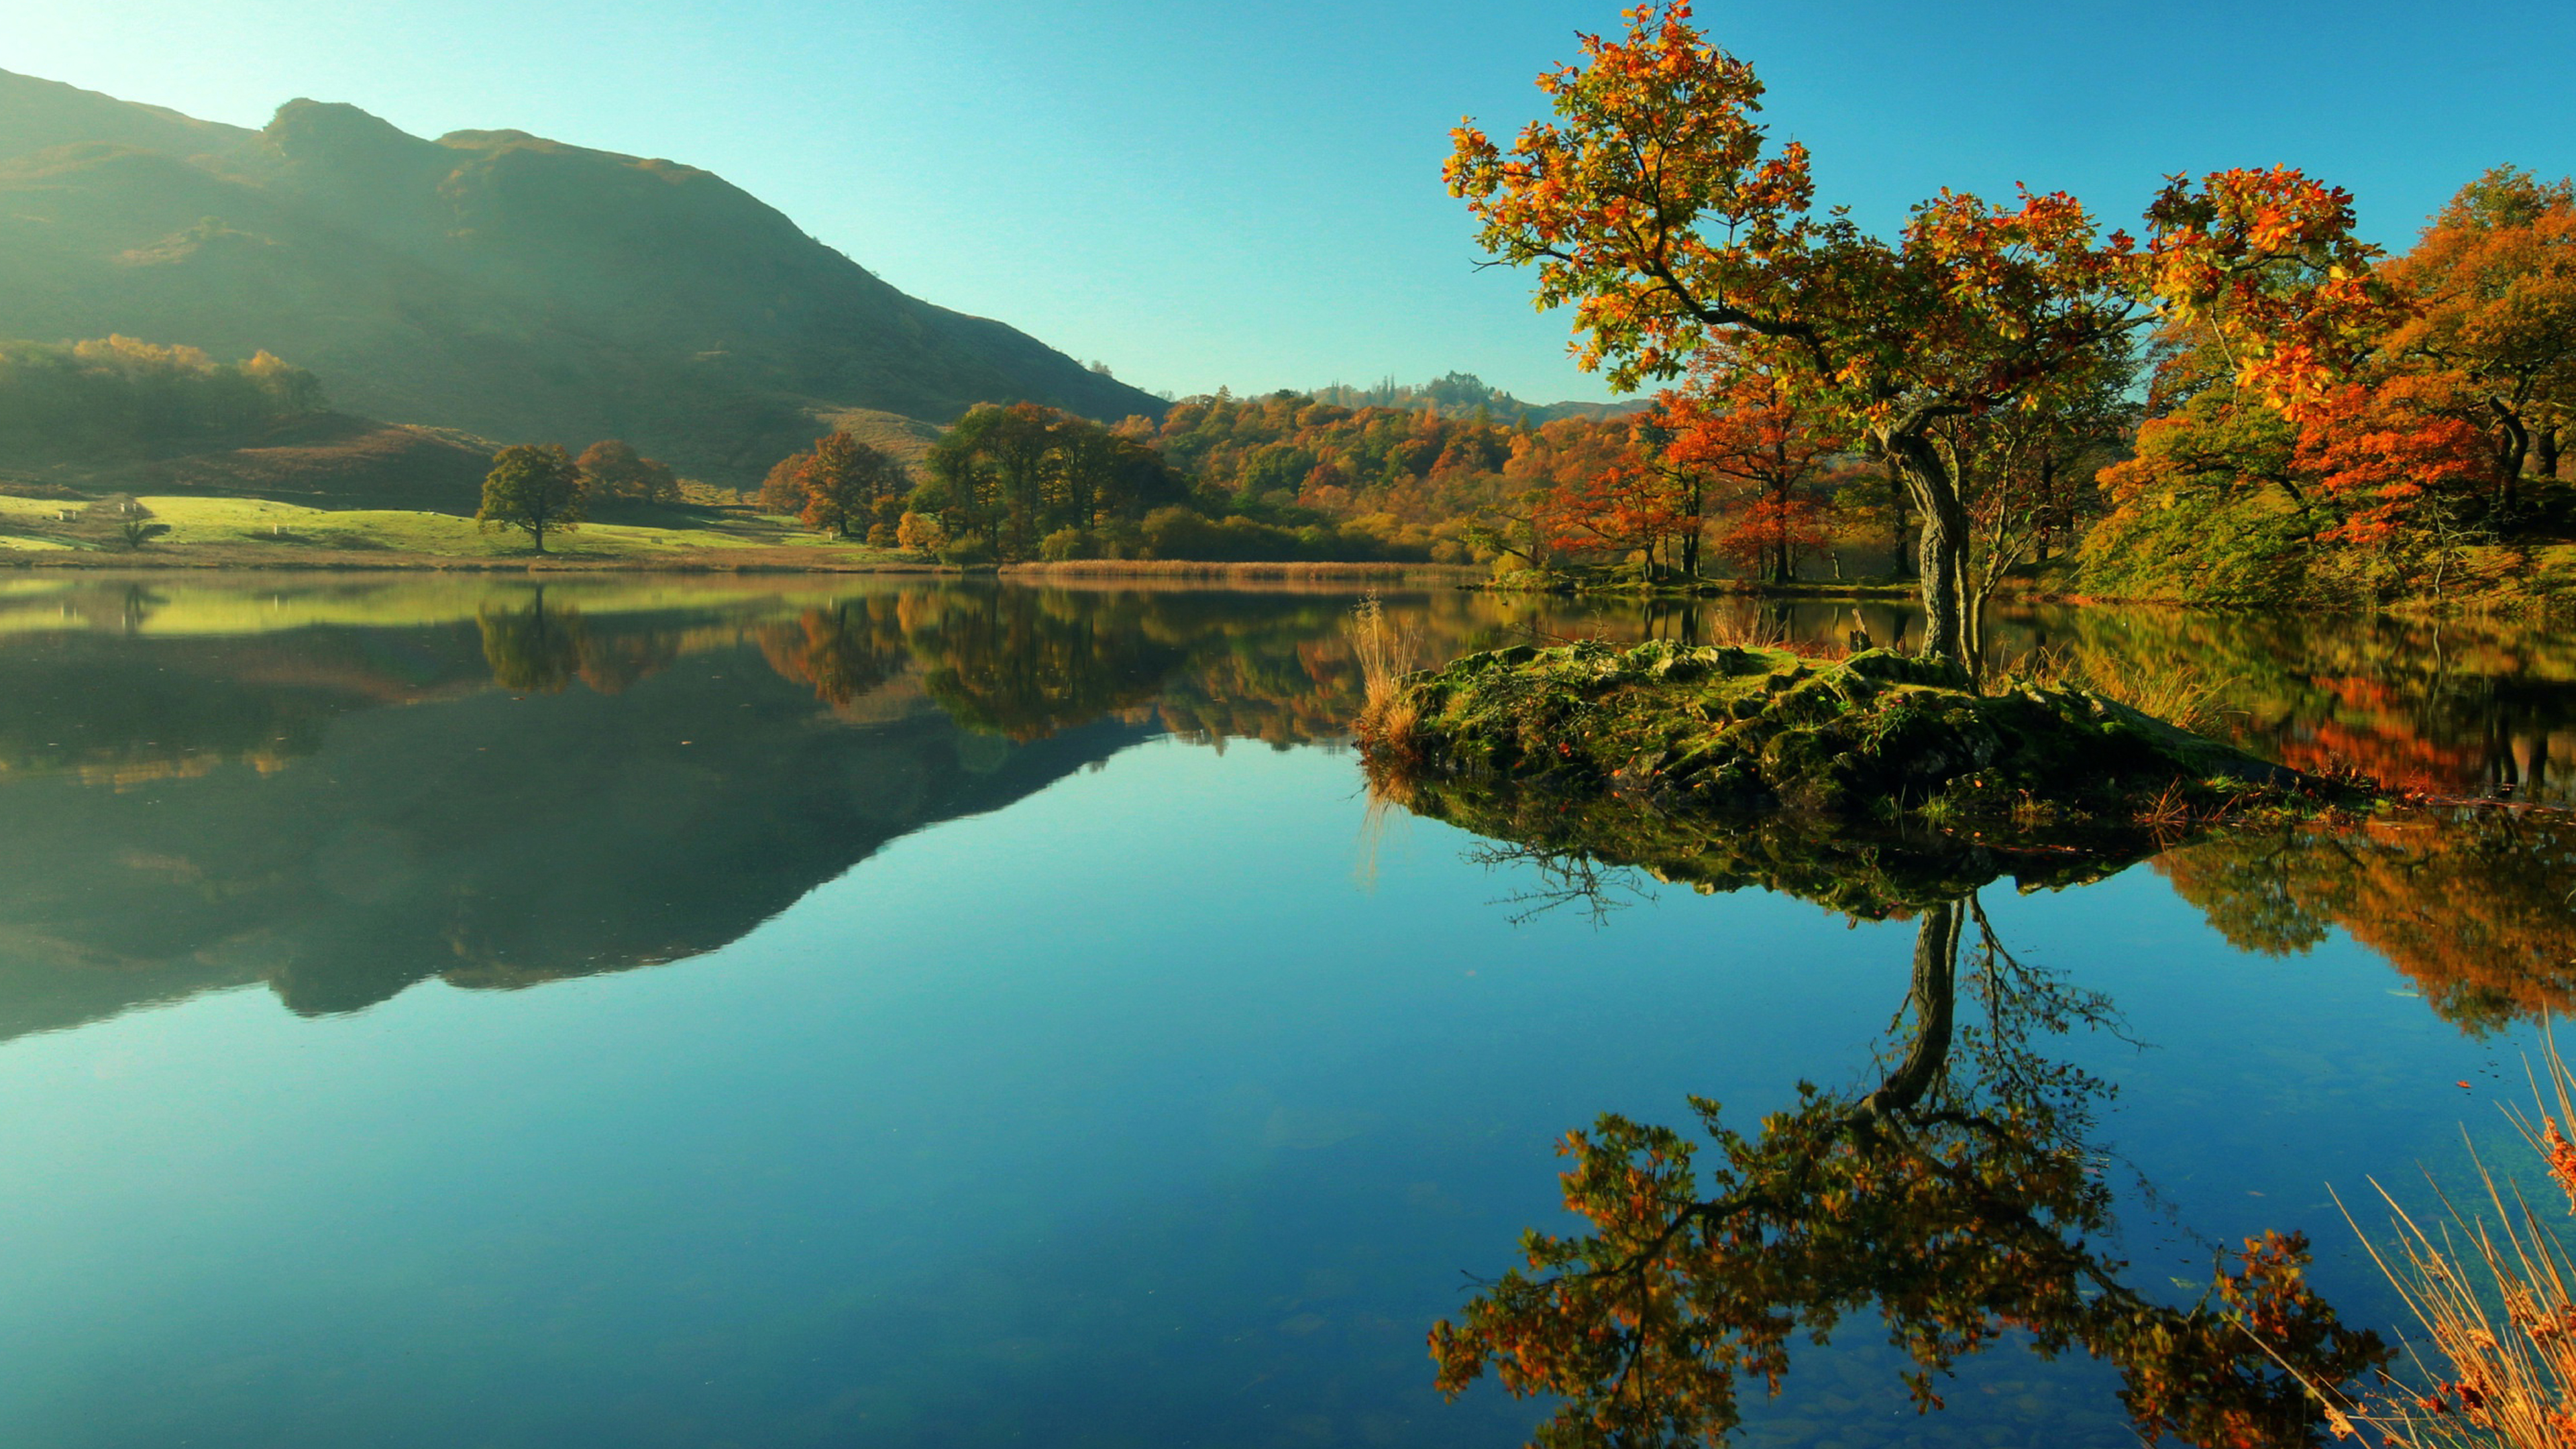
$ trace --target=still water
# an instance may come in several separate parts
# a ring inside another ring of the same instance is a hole
[[[366,582],[233,578],[12,581],[0,603],[0,1441],[34,1446],[1517,1445],[1546,1412],[1482,1382],[1453,1404],[1433,1392],[1425,1331],[1517,1258],[1522,1229],[1567,1230],[1555,1144],[1604,1112],[1684,1126],[1692,1093],[1724,1103],[1731,1124],[1878,1079],[1908,988],[1914,922],[1851,918],[1782,891],[1697,892],[1617,869],[1570,897],[1560,871],[1370,798],[1339,728],[1357,702],[1341,592],[990,588],[882,581]],[[2576,979],[2576,839],[2550,815],[2489,806],[2451,825],[2186,846],[2078,888],[1978,896],[2013,956],[2107,1001],[2118,1020],[2050,1036],[2045,1052],[2104,1083],[2087,1148],[2115,1187],[2124,1282],[2187,1303],[2219,1246],[2269,1228],[2310,1233],[2317,1285],[2349,1321],[2393,1327],[2398,1315],[2328,1194],[2466,1172],[2462,1131],[2505,1164],[2524,1051]],[[2006,643],[2156,659],[2206,672],[2247,742],[2302,763],[2350,762],[2459,799],[2576,800],[2576,646],[2510,627],[2062,610],[2006,619]],[[1916,1413],[1873,1316],[1859,1313],[1821,1350],[1798,1343],[1779,1399],[1749,1389],[1743,1443],[2133,1444],[2108,1367],[2003,1347],[1962,1361],[1938,1414]],[[1440,654],[1530,637],[1691,635],[1743,620],[1614,614],[1440,592],[1389,599]],[[1850,612],[1817,606],[1766,626],[1836,636]]]

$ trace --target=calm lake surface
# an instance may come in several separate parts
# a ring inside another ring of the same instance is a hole
[[[1371,803],[1342,730],[1359,687],[1339,629],[1352,592],[963,586],[887,580],[402,580],[19,576],[0,591],[0,1441],[32,1446],[1518,1445],[1545,1409],[1483,1384],[1454,1404],[1433,1393],[1425,1330],[1511,1264],[1524,1227],[1565,1230],[1555,1143],[1605,1111],[1682,1126],[1695,1093],[1748,1124],[1810,1083],[1867,1086],[1905,996],[1914,930],[1757,889],[1709,895],[1613,871],[1598,910],[1456,829]],[[2328,1195],[2465,1175],[2463,1133],[2508,1166],[2524,1054],[2576,979],[2576,836],[2546,814],[2489,806],[2455,827],[2388,827],[2357,851],[2239,842],[2186,846],[2085,887],[1980,898],[2012,951],[2113,1002],[2121,1031],[2070,1031],[2047,1048],[2113,1087],[2091,1136],[2117,1183],[2128,1281],[2188,1302],[2219,1245],[2271,1227],[2312,1235],[2317,1285],[2350,1320],[2393,1327],[2399,1314]],[[2308,767],[2348,763],[2452,797],[2576,804],[2576,643],[2513,626],[2091,610],[2008,616],[2005,644],[2182,664],[2217,684],[2246,743]],[[1751,1406],[1744,1443],[2131,1445],[2110,1369],[2003,1347],[1962,1363],[1942,1413],[1917,1415],[1866,1312]],[[1647,617],[1450,593],[1389,596],[1441,655],[1538,635],[1694,636],[1728,624],[1720,608]],[[1851,611],[1812,605],[1774,624],[1838,638]]]

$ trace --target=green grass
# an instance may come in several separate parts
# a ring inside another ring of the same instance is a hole
[[[542,559],[520,530],[485,530],[470,519],[447,514],[401,510],[326,510],[255,498],[147,495],[138,500],[165,529],[136,550],[81,519],[80,505],[0,495],[0,547],[26,554],[75,552],[134,563],[362,567],[372,559],[390,565],[433,560],[665,566],[761,566],[850,567],[917,562],[895,552],[838,542],[785,519],[694,510],[658,510],[668,523],[588,522],[569,532],[552,532]]]

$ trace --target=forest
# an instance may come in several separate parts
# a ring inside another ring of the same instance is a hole
[[[1099,557],[1396,558],[1485,565],[1523,584],[1904,579],[1918,576],[1927,510],[1944,515],[1935,547],[1972,610],[2003,590],[2234,605],[2388,602],[2566,582],[2576,506],[2561,455],[2576,407],[2576,191],[2509,166],[2466,183],[2406,252],[2387,256],[2352,237],[2352,198],[2302,177],[2235,172],[2197,196],[2168,193],[2164,236],[2230,232],[2206,257],[2167,256],[2168,272],[2202,268],[2203,300],[2130,303],[2137,283],[2083,274],[2138,266],[2125,234],[2104,236],[2070,199],[2031,197],[1997,208],[1954,195],[1920,209],[1904,246],[1955,270],[1974,261],[2019,270],[1969,316],[1929,321],[1988,329],[1978,358],[1924,356],[1915,338],[1855,337],[1885,365],[1881,397],[1842,396],[1805,349],[1745,328],[1688,348],[1633,338],[1613,383],[1664,382],[1638,408],[1542,418],[1465,374],[1425,386],[1201,396],[1107,427],[1032,405],[977,410],[932,450],[925,477],[880,522],[958,561]],[[2057,354],[2043,358],[2021,342],[2047,315],[2058,318]],[[771,481],[771,507],[802,507],[791,460]],[[1879,278],[1892,297],[1926,282]],[[1991,314],[2007,304],[2035,310],[2019,321]]]
[[[219,363],[196,347],[156,345],[120,335],[61,344],[0,340],[0,443],[15,451],[51,454],[114,453],[229,435],[267,423],[320,410],[324,398],[317,377],[264,351],[238,363]]]

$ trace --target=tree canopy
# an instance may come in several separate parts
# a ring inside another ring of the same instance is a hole
[[[2195,184],[2177,178],[2148,207],[2146,241],[2101,227],[2071,195],[2023,193],[2001,205],[1949,189],[1920,204],[1894,243],[1863,233],[1839,211],[1815,213],[1809,153],[1799,142],[1775,146],[1758,120],[1763,90],[1750,65],[1714,45],[1693,25],[1688,0],[1664,0],[1630,10],[1624,35],[1581,37],[1582,61],[1540,75],[1556,119],[1531,123],[1506,150],[1469,121],[1457,129],[1445,176],[1479,222],[1479,242],[1501,261],[1534,268],[1539,303],[1573,305],[1577,360],[1623,388],[1681,376],[1710,349],[1756,341],[1774,344],[1792,387],[1819,400],[1902,469],[1922,518],[1921,571],[1930,651],[1964,662],[1971,653],[1968,502],[1935,428],[2065,404],[2065,394],[2126,354],[2139,330],[2159,321],[2196,330],[2231,350],[2240,382],[2287,412],[2310,406],[2342,373],[2364,332],[2393,305],[2369,266],[2372,250],[2353,236],[2349,196],[2290,170],[2213,172]]]
[[[583,516],[587,492],[585,476],[561,445],[511,445],[500,450],[486,479],[476,520],[485,528],[517,528],[528,535],[537,554],[546,552],[546,534],[576,529]]]

